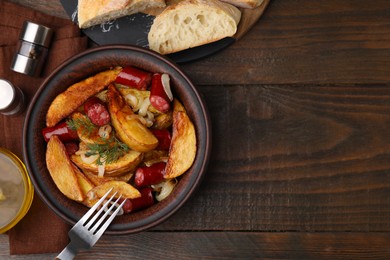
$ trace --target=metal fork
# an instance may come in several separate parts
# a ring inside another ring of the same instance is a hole
[[[107,200],[97,213],[91,218],[92,215],[104,201],[109,194],[112,190],[111,188],[81,219],[80,219],[68,233],[70,240],[70,242],[56,258],[63,260],[73,259],[80,249],[86,250],[92,248],[108,227],[118,213],[122,207],[126,200],[125,200],[118,206],[118,202],[121,198],[121,195],[107,210],[107,206],[111,203],[115,196],[116,192],[113,194],[109,200]],[[98,219],[98,217],[105,211],[104,215]],[[109,215],[109,217],[103,224],[103,222]],[[112,210],[116,207],[115,211]]]

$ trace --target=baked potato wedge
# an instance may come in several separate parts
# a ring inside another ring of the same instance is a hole
[[[112,188],[112,193],[116,192],[118,193],[115,195],[115,199],[122,195],[122,198],[131,199],[137,198],[141,196],[141,193],[135,188],[131,185],[125,182],[121,181],[109,181],[95,187],[89,191],[86,198],[83,203],[89,207],[93,206],[100,198],[104,196],[106,192]]]
[[[111,117],[111,121],[118,136],[121,141],[128,145],[133,150],[141,152],[146,152],[154,149],[158,144],[158,140],[153,134],[146,126],[142,124],[137,115],[134,114],[131,108],[127,103],[121,94],[113,84],[110,84],[107,93],[108,109]]]
[[[99,135],[99,127],[95,126],[88,130],[84,125],[87,123],[83,123],[85,124],[80,124],[80,126],[76,129],[78,136],[82,142],[87,143],[101,143],[101,138]],[[71,115],[73,122],[82,122],[80,121],[86,122],[90,122],[90,121],[87,116],[79,112],[76,112]],[[89,123],[93,126],[93,122]]]
[[[124,174],[135,169],[138,165],[138,164],[142,162],[143,157],[142,153],[136,151],[130,150],[130,151],[113,163],[109,163],[105,164],[104,176],[108,176],[110,177],[115,176],[119,176]],[[86,163],[79,154],[73,154],[70,159],[81,169],[85,172],[89,172],[93,173],[97,175],[99,171],[98,167],[99,167],[97,163],[93,162],[94,163]]]
[[[98,186],[106,182],[115,180],[116,181],[121,181],[128,182],[131,178],[133,176],[133,172],[129,172],[119,176],[106,176],[100,177],[96,175],[97,174],[91,172],[85,171],[84,174],[95,186]]]
[[[83,201],[85,197],[81,188],[80,187],[78,179],[75,172],[75,168],[66,152],[66,148],[56,135],[53,135],[48,142],[47,146],[46,155],[46,164],[49,172],[54,182],[57,187],[64,195],[70,199],[77,201]]]
[[[176,99],[174,99],[173,112],[172,138],[171,145],[169,151],[169,156],[166,167],[164,178],[168,179],[177,177],[181,175],[187,171],[192,165],[195,159],[197,147],[196,138],[195,128],[193,124],[188,116],[186,111],[182,104]]]
[[[46,117],[46,127],[52,127],[54,126],[63,119],[68,116],[84,103],[87,99],[91,97],[101,91],[114,81],[122,69],[120,66],[114,69],[101,72],[84,80],[74,84],[68,88],[54,99],[49,108]]]
[[[89,178],[75,166],[74,167],[74,171],[76,175],[79,185],[82,191],[84,196],[86,196],[89,191],[90,190],[96,186]]]
[[[167,113],[161,114],[156,117],[155,116],[155,121],[152,127],[156,129],[165,129],[169,128],[172,124],[173,120],[173,116],[172,111],[168,111]]]

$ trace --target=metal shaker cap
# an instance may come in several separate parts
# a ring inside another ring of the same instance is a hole
[[[15,54],[10,68],[14,71],[31,76],[39,76],[43,67],[51,40],[53,34],[53,30],[45,26],[34,23],[25,20],[20,34],[20,38],[18,46],[18,52]]]
[[[43,46],[47,48],[49,47],[53,33],[53,29],[50,28],[45,26],[30,22],[31,21],[25,21],[20,35],[20,39],[29,42]]]

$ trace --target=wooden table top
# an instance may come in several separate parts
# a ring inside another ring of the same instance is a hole
[[[287,259],[356,259],[360,258],[389,259],[390,222],[390,4],[388,0],[304,0],[272,0],[264,15],[244,37],[226,49],[210,57],[181,66],[203,93],[210,110],[213,128],[213,151],[206,176],[197,193],[170,219],[149,231],[133,235],[119,236],[104,236],[91,251],[81,253],[76,259],[121,259],[125,258],[144,259]],[[68,17],[58,1],[12,0],[18,3],[61,17]],[[8,236],[0,235],[0,258],[9,257]],[[16,259],[52,259],[56,254],[16,256]]]

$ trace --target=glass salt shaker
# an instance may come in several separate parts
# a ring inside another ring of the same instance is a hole
[[[17,49],[18,51],[15,55],[13,61],[11,65],[11,69],[17,72],[31,76],[39,76],[47,56],[48,51],[51,41],[53,33],[53,29],[29,21],[25,21],[23,25],[18,44]]]

